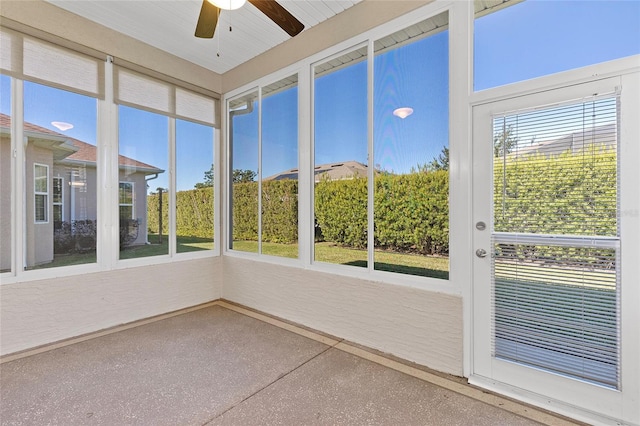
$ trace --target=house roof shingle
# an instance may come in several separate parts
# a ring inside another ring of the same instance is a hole
[[[315,166],[314,171],[315,181],[316,183],[324,179],[335,180],[352,179],[355,177],[367,177],[367,166],[359,162],[351,160],[351,161],[329,163]],[[265,178],[264,181],[290,179],[298,179],[298,169],[290,169]]]
[[[42,135],[44,140],[48,136],[54,136],[60,138],[64,138],[70,142],[78,150],[65,158],[64,161],[69,161],[89,163],[96,163],[97,155],[97,150],[96,146],[90,144],[43,127],[24,121],[24,131]],[[119,154],[119,165],[141,169],[148,173],[160,173],[164,171],[156,167]],[[0,128],[9,129],[11,125],[11,117],[5,114],[0,113]]]

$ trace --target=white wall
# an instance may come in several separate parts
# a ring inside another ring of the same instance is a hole
[[[224,284],[224,298],[359,344],[367,346],[440,371],[461,376],[463,372],[463,343],[462,297],[408,287],[363,280],[304,269],[232,257],[223,256]]]
[[[33,281],[7,283],[0,286],[0,356],[138,320],[219,299],[222,295],[221,256],[180,262],[169,263]]]

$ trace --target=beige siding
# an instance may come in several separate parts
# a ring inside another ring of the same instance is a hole
[[[139,231],[137,239],[131,243],[133,245],[146,244],[148,239],[147,226],[147,190],[148,192],[146,177],[143,173],[128,173],[125,171],[121,171],[119,179],[120,182],[134,182],[134,219],[139,220]],[[152,185],[153,181],[149,183]]]
[[[53,247],[53,233],[52,206],[52,187],[53,155],[51,150],[46,148],[41,148],[29,143],[26,150],[25,173],[26,203],[25,201],[26,213],[26,264],[27,268],[51,262],[54,254]],[[35,163],[49,166],[48,172],[49,186],[49,190],[47,199],[48,219],[46,223],[35,223],[34,175],[34,165]]]
[[[58,164],[54,165],[53,177],[63,177],[63,218],[65,222],[69,222],[73,220],[97,220],[97,178],[95,166],[70,166]],[[72,186],[71,173],[75,173],[76,177],[74,178],[76,183],[84,183],[84,185]],[[73,197],[76,200],[72,201]]]
[[[0,270],[4,271],[10,269],[11,265],[11,192],[11,148],[10,137],[0,137],[0,180],[1,184],[0,193]]]

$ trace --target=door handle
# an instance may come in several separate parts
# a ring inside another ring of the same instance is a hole
[[[483,258],[487,256],[487,254],[486,250],[482,249],[477,249],[475,252],[476,256],[480,258]]]

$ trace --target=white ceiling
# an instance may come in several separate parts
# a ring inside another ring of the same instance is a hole
[[[52,4],[134,38],[172,54],[221,74],[291,38],[287,34],[250,3],[237,10],[229,11],[222,11],[214,39],[199,39],[194,36],[195,27],[203,0],[46,0]],[[363,0],[278,0],[278,2],[304,24],[306,30],[358,3]]]

